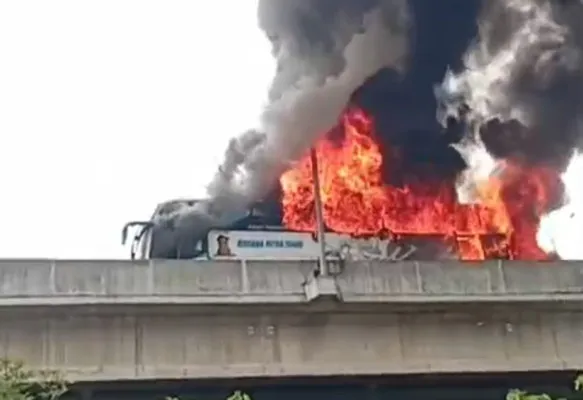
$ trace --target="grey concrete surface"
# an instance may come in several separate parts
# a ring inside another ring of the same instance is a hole
[[[177,261],[173,260],[148,261],[0,260],[0,306],[27,305],[113,304],[134,303],[236,304],[243,303],[302,303],[307,301],[304,285],[314,266],[312,262]],[[558,262],[530,263],[517,261],[472,263],[454,262],[375,262],[348,263],[341,274],[335,279],[338,298],[345,302],[408,302],[469,301],[541,301],[570,300],[583,301],[583,262]]]
[[[0,260],[0,351],[4,357],[22,359],[34,368],[54,368],[65,371],[69,380],[100,380],[244,377],[309,375],[456,372],[492,372],[583,368],[583,262],[539,263],[507,262],[464,263],[454,262],[366,262],[347,264],[341,274],[321,288],[310,286],[310,293],[321,293],[338,301],[309,303],[304,284],[311,278],[314,265],[308,262],[88,261]],[[420,303],[446,304],[440,308],[419,307]],[[407,304],[407,312],[394,304]],[[569,303],[570,307],[549,306]]]
[[[489,372],[583,369],[583,313],[509,309],[466,311],[396,313],[386,308],[370,312],[243,312],[239,309],[220,314],[154,313],[139,316],[128,314],[99,315],[95,314],[71,315],[49,311],[39,315],[2,312],[0,316],[0,350],[4,356],[24,360],[31,368],[61,370],[72,381],[135,380],[191,378],[277,377],[299,375],[309,376],[467,372]]]

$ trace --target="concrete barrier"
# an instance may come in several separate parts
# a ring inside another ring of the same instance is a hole
[[[303,286],[315,266],[313,262],[288,261],[268,262],[160,260],[156,261],[115,261],[93,260],[84,261],[64,260],[0,260],[0,305],[51,303],[88,302],[92,303],[133,302],[242,303],[268,302],[281,303],[291,302],[300,303],[306,301]],[[343,301],[446,301],[458,299],[483,300],[545,298],[551,299],[560,296],[583,297],[583,262],[569,262],[527,263],[518,261],[473,263],[451,262],[389,262],[371,261],[346,264],[342,273],[335,278],[339,296]]]
[[[429,298],[442,296],[466,298],[487,297],[494,299],[502,297],[512,297],[555,296],[563,294],[578,295],[583,294],[583,262],[534,262],[530,263],[518,261],[487,261],[479,263],[455,262],[397,262],[393,263],[373,262],[346,265],[345,271],[336,279],[345,298],[380,296],[400,297],[420,296]]]
[[[157,261],[63,260],[0,260],[0,305],[36,304],[35,299],[42,303],[107,302],[135,302],[139,303],[182,302],[213,302],[227,303],[256,302],[301,302],[304,298],[302,285],[314,268],[313,262],[285,262],[277,263],[265,262],[161,260]]]

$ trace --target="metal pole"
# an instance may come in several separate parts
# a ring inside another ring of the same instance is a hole
[[[316,231],[318,240],[320,247],[319,262],[320,260],[320,276],[327,276],[329,272],[326,257],[325,228],[323,217],[323,208],[322,204],[320,182],[319,178],[317,154],[315,148],[312,148],[310,153],[311,157],[312,175],[313,181],[314,199],[316,222]]]

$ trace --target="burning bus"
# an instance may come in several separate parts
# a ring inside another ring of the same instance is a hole
[[[342,116],[337,127],[315,145],[319,160],[319,173],[328,251],[332,254],[347,252],[355,258],[396,260],[411,259],[421,260],[458,259],[472,261],[490,259],[546,260],[550,257],[537,246],[536,235],[540,217],[550,203],[559,183],[558,174],[551,169],[507,164],[497,177],[477,188],[478,203],[461,204],[456,196],[454,179],[441,178],[431,170],[432,164],[428,162],[429,172],[401,178],[405,183],[396,184],[383,177],[384,171],[406,171],[395,148],[382,152],[376,132],[373,118],[360,109],[350,107]],[[313,187],[310,158],[307,156],[281,176],[277,190],[278,195],[226,218],[224,223],[209,224],[204,218],[204,213],[194,217],[184,227],[174,226],[170,219],[165,223],[152,223],[188,207],[195,207],[204,200],[174,200],[158,206],[150,222],[135,223],[141,227],[134,239],[132,255],[139,258],[210,259],[223,258],[268,259],[314,259],[318,257]]]

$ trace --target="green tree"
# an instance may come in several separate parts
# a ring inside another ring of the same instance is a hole
[[[251,400],[251,397],[247,394],[238,390],[231,395],[226,399],[229,400]]]
[[[229,396],[228,396],[226,400],[252,400],[252,398],[246,393],[238,390],[234,392]],[[166,397],[166,399],[164,400],[181,400],[177,397]]]
[[[509,391],[505,400],[568,400],[564,398],[554,399],[548,394],[543,393],[539,394],[534,393],[530,393],[523,390],[516,389]],[[573,400],[578,399],[583,400],[583,375],[579,375],[575,380],[574,385],[574,391],[572,395],[567,398]]]
[[[56,400],[68,391],[67,384],[60,373],[53,371],[34,371],[26,368],[22,362],[13,361],[5,359],[0,359],[0,400]]]

